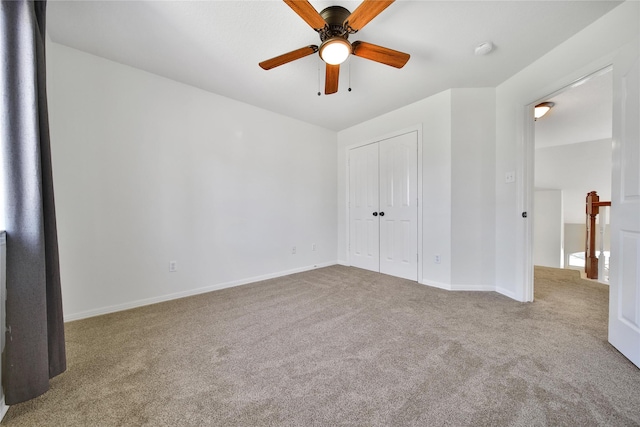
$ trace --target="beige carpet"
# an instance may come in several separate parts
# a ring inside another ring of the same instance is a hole
[[[640,424],[640,371],[606,342],[608,287],[580,279],[578,273],[536,268],[536,303],[522,304],[495,293],[447,292],[401,279],[352,268],[335,266],[67,324],[68,371],[52,381],[52,389],[38,399],[11,407],[2,425],[11,426],[324,426],[347,425],[370,426],[477,426],[492,425],[535,426],[627,426]]]

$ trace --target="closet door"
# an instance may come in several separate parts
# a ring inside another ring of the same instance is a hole
[[[350,234],[349,238],[350,262],[352,266],[375,271],[379,271],[379,228],[378,217],[379,197],[378,174],[378,144],[372,144],[351,150],[349,158],[349,188]]]
[[[413,132],[351,150],[349,154],[349,239],[350,262],[353,266],[413,280],[417,279],[417,134]]]
[[[380,272],[417,281],[417,145],[417,134],[413,132],[379,142],[380,164],[379,174],[380,190],[380,212],[379,216],[380,228]]]

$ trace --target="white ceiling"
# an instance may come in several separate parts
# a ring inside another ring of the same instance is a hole
[[[317,95],[324,71],[317,56],[313,55],[268,71],[261,70],[258,62],[310,44],[319,44],[318,35],[282,1],[271,0],[255,1],[53,1],[48,4],[48,32],[53,41],[234,99],[334,130],[340,130],[450,88],[496,86],[619,4],[615,1],[420,1],[398,0],[349,40],[362,40],[409,53],[412,57],[403,69],[397,69],[353,56],[341,69],[339,93],[332,95]],[[319,11],[328,6],[338,4],[353,11],[359,2],[339,0],[312,0],[311,4]],[[474,56],[474,46],[490,39],[497,48],[487,56]],[[348,93],[349,79],[353,90]]]
[[[556,103],[554,107],[543,117],[536,121],[535,128],[535,138],[536,148],[571,144],[612,138],[613,81],[611,71],[606,71],[581,81],[557,94],[544,100]]]

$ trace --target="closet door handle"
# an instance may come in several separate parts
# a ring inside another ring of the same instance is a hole
[[[380,216],[384,216],[385,215],[384,212],[380,212],[379,214]]]
[[[378,213],[377,212],[373,212],[373,216],[378,216]]]

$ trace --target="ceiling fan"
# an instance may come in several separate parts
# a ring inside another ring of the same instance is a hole
[[[363,58],[398,68],[402,68],[410,58],[409,54],[361,41],[350,43],[348,39],[349,35],[357,32],[396,0],[365,0],[351,13],[346,8],[339,6],[330,6],[318,13],[308,0],[284,0],[285,3],[319,34],[321,42],[320,46],[310,45],[258,63],[262,69],[268,70],[318,52],[322,60],[326,63],[325,94],[332,94],[337,92],[340,66],[351,54]]]

